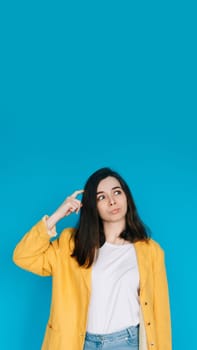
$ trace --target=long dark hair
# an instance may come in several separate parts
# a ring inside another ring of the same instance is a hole
[[[89,177],[85,185],[82,200],[82,206],[79,220],[77,228],[74,234],[74,243],[75,243],[73,252],[71,256],[75,258],[80,266],[90,267],[93,263],[97,250],[105,243],[105,238],[102,221],[98,215],[97,204],[97,189],[99,182],[109,176],[116,178],[119,182],[126,196],[128,208],[126,215],[126,228],[120,235],[121,238],[133,243],[137,241],[148,241],[148,230],[138,215],[132,194],[125,180],[115,171],[106,167],[98,170]]]

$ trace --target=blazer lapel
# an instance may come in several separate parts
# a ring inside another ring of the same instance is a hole
[[[138,264],[139,273],[140,277],[140,294],[143,289],[145,285],[148,274],[148,270],[151,263],[149,250],[147,247],[148,243],[140,241],[136,242],[134,245],[136,252]],[[143,315],[141,305],[140,308],[140,318],[139,339],[139,350],[146,350],[148,349],[147,344],[146,332],[145,327]]]
[[[84,281],[87,288],[90,293],[91,291],[91,279],[92,267],[88,268],[82,267],[84,266],[79,266],[77,262],[78,261],[75,261],[77,269],[78,268],[79,268]],[[70,254],[73,251],[74,247],[74,240],[72,239],[69,244]]]
[[[81,273],[84,280],[87,288],[88,288],[89,294],[91,291],[91,281],[92,267],[87,268],[81,267],[80,266]]]
[[[135,247],[138,264],[140,279],[140,292],[143,289],[148,275],[148,271],[149,265],[151,262],[149,256],[149,249],[147,249],[147,247],[148,243],[140,241],[134,243],[134,247]]]

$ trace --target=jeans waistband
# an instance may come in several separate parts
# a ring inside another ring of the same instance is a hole
[[[137,326],[131,326],[122,330],[116,332],[105,334],[95,334],[87,332],[86,333],[86,340],[93,341],[114,341],[123,337],[127,337],[129,335],[136,335],[139,331],[139,325],[135,325]]]

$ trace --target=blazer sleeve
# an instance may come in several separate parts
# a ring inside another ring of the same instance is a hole
[[[157,246],[156,253],[156,257],[154,263],[154,314],[156,329],[158,348],[160,350],[172,350],[171,327],[170,306],[168,284],[165,263],[165,258],[163,249]]]
[[[15,264],[24,269],[36,274],[43,276],[48,276],[52,275],[53,271],[53,267],[56,261],[56,256],[57,252],[56,245],[58,244],[58,240],[50,243],[50,236],[48,232],[46,224],[44,220],[41,220],[34,226],[25,235],[17,245],[13,253],[13,260]]]

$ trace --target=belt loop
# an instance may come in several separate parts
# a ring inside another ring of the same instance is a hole
[[[127,328],[127,330],[129,334],[129,335],[132,339],[135,335],[136,334],[138,333],[139,335],[139,325],[135,325],[137,326],[132,326]]]

